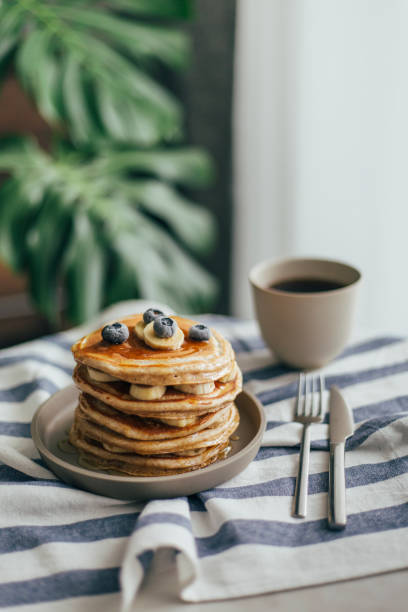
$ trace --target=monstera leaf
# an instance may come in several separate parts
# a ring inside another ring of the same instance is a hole
[[[28,273],[32,298],[40,311],[54,324],[60,307],[59,288],[63,287],[68,318],[74,323],[82,322],[106,305],[118,300],[139,296],[168,303],[181,312],[203,310],[211,304],[216,291],[216,282],[196,261],[190,254],[203,255],[212,248],[215,231],[213,218],[208,211],[189,200],[179,189],[200,187],[211,178],[212,168],[208,157],[201,151],[191,148],[168,150],[120,150],[104,148],[103,155],[87,154],[61,146],[53,155],[45,153],[30,139],[11,139],[0,142],[0,170],[10,175],[0,188],[0,256],[13,270]]]
[[[181,31],[164,25],[126,18],[123,13],[148,17],[182,18],[189,15],[190,3],[186,0],[112,0],[108,2],[59,0],[1,0],[0,5],[0,77],[12,66],[17,76],[45,119],[58,130],[67,130],[71,139],[79,145],[107,139],[146,146],[152,146],[160,142],[177,142],[182,134],[182,110],[177,99],[151,76],[161,64],[177,70],[185,67],[189,57],[189,38]]]
[[[51,153],[46,153],[29,139],[0,139],[0,171],[9,175],[0,188],[0,257],[14,270],[28,274],[32,297],[39,310],[56,325],[62,304],[72,324],[82,322],[106,305],[122,299],[139,297],[166,302],[178,311],[200,311],[210,306],[216,290],[216,283],[194,258],[211,251],[215,233],[214,221],[208,211],[189,200],[185,193],[207,185],[213,173],[208,156],[198,149],[181,146],[183,119],[182,107],[173,95],[157,80],[167,70],[181,70],[187,65],[189,57],[189,37],[176,26],[169,26],[165,21],[190,17],[191,0],[0,0],[0,79],[12,71],[52,129],[54,146]]]

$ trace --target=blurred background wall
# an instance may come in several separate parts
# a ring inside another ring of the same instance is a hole
[[[247,271],[256,261],[277,256],[312,255],[336,258],[353,263],[363,271],[364,279],[360,304],[360,325],[404,334],[408,331],[406,265],[408,258],[407,234],[408,220],[408,150],[408,70],[408,3],[404,0],[259,0],[252,2],[240,0],[237,7],[237,36],[235,66],[235,214],[233,311],[242,316],[251,316],[252,308],[247,281]]]

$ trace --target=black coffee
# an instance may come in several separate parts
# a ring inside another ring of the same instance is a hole
[[[345,285],[335,281],[317,278],[293,278],[279,281],[269,286],[270,289],[294,293],[313,293],[329,291],[341,288]]]

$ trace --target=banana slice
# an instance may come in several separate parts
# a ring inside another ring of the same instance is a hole
[[[136,335],[140,340],[144,341],[144,330],[146,326],[146,323],[142,320],[137,323],[134,327],[134,330]]]
[[[166,338],[162,338],[157,336],[153,328],[154,320],[144,327],[144,341],[152,348],[157,349],[172,350],[176,350],[181,347],[184,340],[184,335],[180,328],[178,328],[172,337]]]
[[[198,417],[191,417],[169,418],[164,418],[160,417],[158,420],[163,423],[166,424],[176,427],[183,427],[194,424],[198,421]]]
[[[165,394],[166,390],[166,386],[159,385],[155,386],[135,384],[131,384],[129,391],[130,395],[135,398],[141,400],[153,400],[161,398]]]
[[[186,384],[174,385],[174,389],[175,388],[185,393],[198,395],[205,394],[212,392],[215,388],[214,382],[210,381],[210,382],[195,384]]]
[[[204,450],[201,448],[198,449],[183,450],[182,452],[183,456],[193,456],[197,455]]]
[[[102,444],[103,448],[108,451],[114,453],[120,453],[124,454],[129,452],[125,449],[111,445],[107,443],[103,442]]]
[[[235,361],[230,371],[222,377],[217,380],[222,383],[226,383],[231,381],[235,379],[237,372],[237,365]]]
[[[104,372],[88,367],[87,369],[89,377],[93,380],[97,382],[108,382],[117,381],[118,379]]]

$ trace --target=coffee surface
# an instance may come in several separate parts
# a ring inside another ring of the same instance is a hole
[[[338,282],[326,279],[316,278],[291,278],[289,279],[281,280],[269,286],[269,289],[294,293],[315,293],[335,290],[345,286],[345,285]]]

